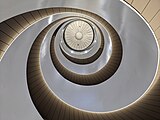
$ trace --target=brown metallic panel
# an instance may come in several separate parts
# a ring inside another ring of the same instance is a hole
[[[28,27],[30,24],[23,16],[19,15],[13,18],[14,19],[24,28]]]
[[[34,18],[34,19],[38,20],[42,18],[38,11],[32,11],[31,13]]]
[[[48,8],[50,9],[46,9],[46,11],[48,15],[52,15],[54,13],[52,8]]]
[[[60,8],[60,12],[66,12],[66,8],[62,8],[64,7]]]
[[[53,116],[53,120],[56,120],[54,119],[58,120],[59,118],[62,106],[62,103],[59,99],[58,102],[55,108]]]
[[[0,42],[0,50],[5,52],[5,51],[9,46],[5,43],[1,41]]]
[[[9,45],[13,40],[13,38],[12,38],[5,33],[1,31],[0,32],[0,41],[1,41]]]
[[[3,31],[5,34],[14,39],[17,37],[18,33],[14,30],[12,30],[14,29],[9,26],[4,22],[3,22],[1,23],[0,24],[0,31]]]
[[[28,70],[28,74],[29,73],[39,70],[39,67],[32,67],[32,68]]]
[[[66,8],[66,12],[72,12],[72,8]]]
[[[60,8],[53,8],[53,12],[55,13],[59,13],[60,12]]]
[[[36,62],[36,63],[29,64],[28,67],[32,68],[33,67],[39,67],[40,66],[39,63]]]
[[[6,21],[6,22],[10,27],[16,31],[16,32],[20,33],[25,29],[14,19],[12,18]]]
[[[26,13],[22,14],[22,15],[27,22],[31,24],[32,24],[36,21],[32,14],[28,12],[29,13]]]
[[[2,51],[0,51],[0,56],[1,58],[4,54],[4,52]]]
[[[46,17],[48,15],[45,9],[40,9],[42,10],[38,10],[40,15],[42,16],[40,17]]]

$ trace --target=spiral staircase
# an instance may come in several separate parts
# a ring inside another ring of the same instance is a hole
[[[0,9],[2,9],[0,20],[0,76],[0,120],[51,120],[149,120],[160,120],[160,108],[159,57],[160,23],[160,0],[105,0],[95,1],[85,0],[80,1],[72,0],[66,1],[62,0],[34,1],[27,1],[21,2],[16,0],[12,1],[8,0],[3,0]]]

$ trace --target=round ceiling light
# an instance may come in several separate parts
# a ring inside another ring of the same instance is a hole
[[[64,34],[64,38],[67,45],[72,49],[77,51],[81,51],[84,50],[89,47],[92,43],[94,38],[94,34],[92,26],[87,22],[82,20],[78,20],[74,21],[68,24],[65,30]]]

